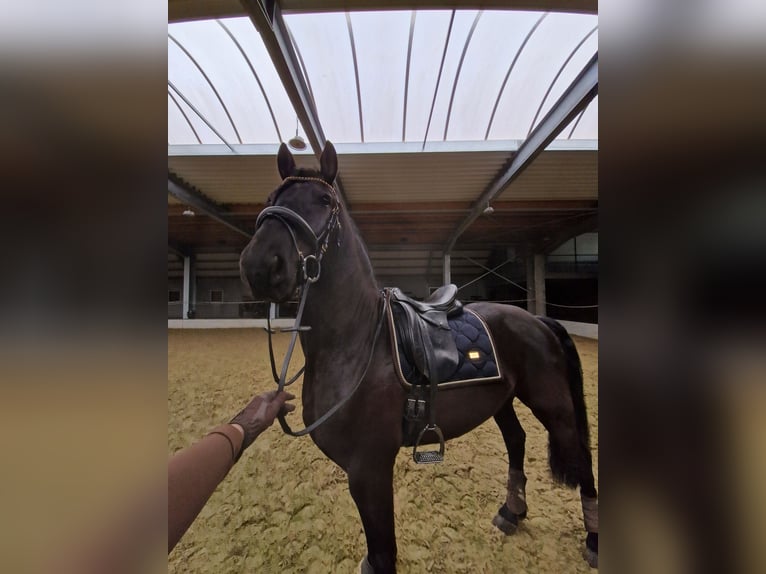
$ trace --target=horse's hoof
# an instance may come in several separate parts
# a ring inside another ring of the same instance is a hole
[[[495,526],[505,534],[508,535],[515,533],[518,526],[518,521],[526,516],[526,511],[521,515],[517,515],[513,513],[503,504],[498,511],[497,515],[493,518],[492,523]]]
[[[359,568],[359,574],[374,574],[374,571],[366,556],[360,561]]]
[[[586,547],[584,552],[584,556],[590,567],[594,568],[598,568],[598,533],[594,533],[588,532],[586,539]]]
[[[493,518],[492,523],[495,526],[506,535],[511,535],[516,531],[517,527],[517,523],[510,522],[498,514]]]
[[[591,568],[598,568],[598,554],[589,549],[586,548],[584,553],[585,559]]]

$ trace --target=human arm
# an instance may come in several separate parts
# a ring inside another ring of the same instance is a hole
[[[291,393],[273,391],[256,396],[230,423],[217,426],[207,435],[194,444],[174,454],[168,462],[168,553],[172,550],[204,506],[209,498],[243,452],[255,439],[262,432],[272,424],[277,414],[291,412],[296,406],[285,401],[295,399]]]

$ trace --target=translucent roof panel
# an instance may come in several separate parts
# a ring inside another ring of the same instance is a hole
[[[169,119],[169,141],[173,144],[214,143],[271,143],[288,139],[295,129],[295,117],[292,107],[266,50],[251,22],[244,18],[216,21],[199,21],[170,25],[168,36],[168,69]],[[185,128],[177,126],[179,114],[188,120]],[[195,130],[200,141],[193,135]]]
[[[598,49],[597,15],[511,11],[429,10],[407,11],[296,14],[284,16],[326,136],[335,143],[524,140]],[[226,19],[177,23],[168,26],[168,144],[272,144],[289,139],[296,131],[296,115],[258,33],[249,18]],[[598,139],[598,107],[596,99],[559,135],[559,139]]]

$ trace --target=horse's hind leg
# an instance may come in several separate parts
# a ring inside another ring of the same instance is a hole
[[[586,559],[592,567],[597,567],[598,551],[598,503],[587,432],[582,421],[585,415],[582,398],[574,401],[566,400],[566,394],[548,393],[546,400],[540,401],[535,397],[524,401],[549,432],[549,462],[554,480],[570,487],[580,487],[580,495],[586,532]],[[538,381],[540,387],[546,386],[549,381]],[[573,403],[582,405],[578,413],[578,406],[573,407]]]
[[[554,480],[571,487],[579,486],[586,536],[586,558],[591,566],[597,566],[598,550],[598,503],[590,449],[589,428],[585,403],[583,374],[580,359],[574,342],[561,324],[551,318],[537,317],[558,340],[564,361],[549,361],[552,368],[539,372],[533,379],[535,385],[521,384],[516,388],[517,395],[532,411],[549,432],[549,462]]]
[[[392,574],[396,572],[396,560],[397,552],[395,536],[393,490],[393,461],[382,455],[379,459],[358,460],[349,470],[348,475],[350,492],[357,506],[363,525],[367,542],[368,553],[360,565],[362,574]]]
[[[513,408],[513,398],[511,397],[494,417],[497,424],[501,431],[509,456],[509,463],[506,499],[493,520],[493,524],[506,534],[515,532],[519,520],[525,518],[527,513],[527,507],[525,493],[526,477],[523,469],[525,453],[525,443],[526,435]]]

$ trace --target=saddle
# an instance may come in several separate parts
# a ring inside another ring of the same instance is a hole
[[[456,299],[457,288],[453,283],[439,288],[424,301],[419,301],[407,296],[397,288],[385,289],[389,302],[391,336],[394,341],[394,329],[410,360],[427,381],[429,391],[427,399],[424,386],[412,387],[407,403],[404,416],[405,436],[413,436],[428,413],[428,423],[420,429],[415,440],[404,439],[413,445],[413,458],[417,464],[443,462],[444,440],[442,432],[435,423],[435,397],[438,383],[454,372],[459,362],[458,350],[451,335],[447,317],[462,314],[462,303]],[[427,431],[435,433],[439,443],[439,451],[418,452],[418,447]]]
[[[390,289],[389,301],[398,337],[409,354],[412,363],[429,383],[435,384],[445,379],[454,372],[459,360],[458,352],[450,332],[447,317],[462,314],[462,303],[456,299],[457,288],[453,283],[441,287],[423,302],[408,297],[397,288]]]

